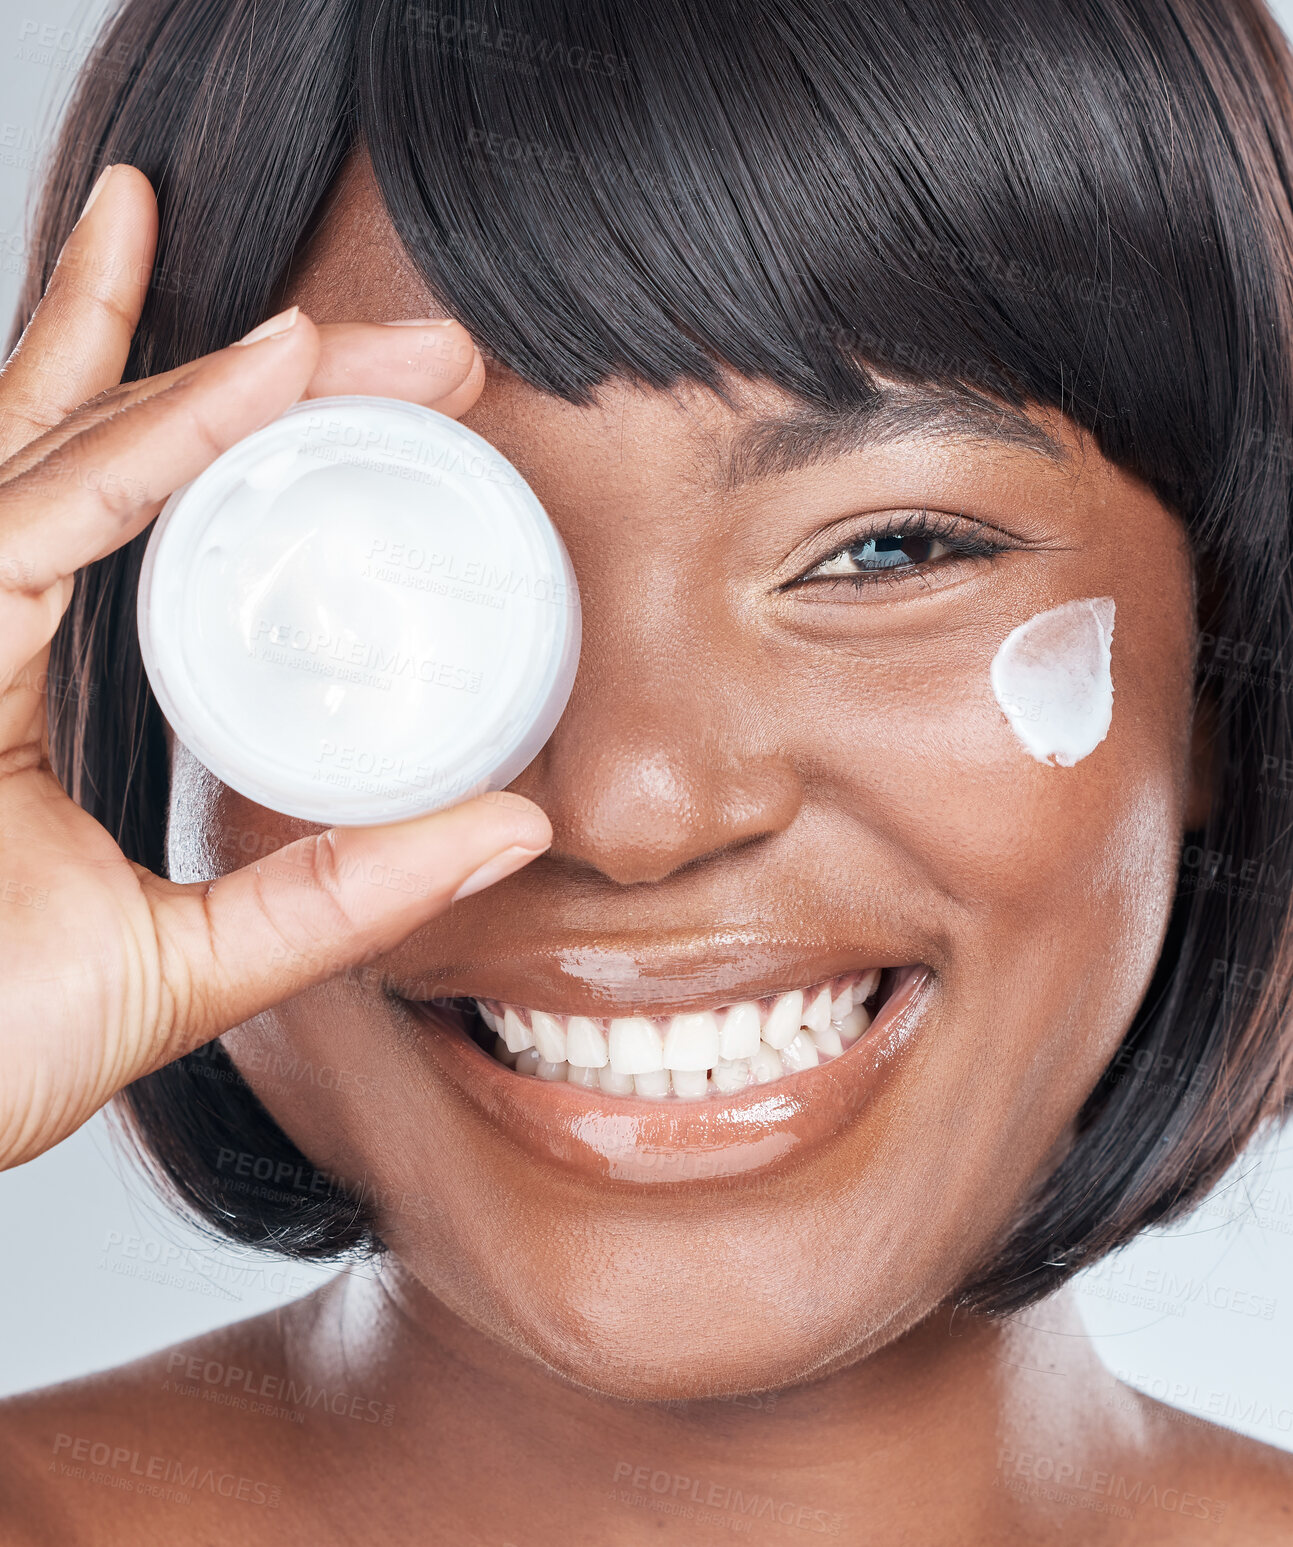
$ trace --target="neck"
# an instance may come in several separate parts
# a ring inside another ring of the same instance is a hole
[[[805,1532],[875,1540],[941,1540],[952,1520],[1003,1540],[1027,1506],[1019,1494],[1015,1461],[1022,1453],[1096,1467],[1119,1441],[1115,1384],[1099,1362],[1072,1306],[1062,1295],[1013,1319],[991,1320],[941,1309],[876,1354],[811,1384],[766,1394],[657,1403],[630,1403],[582,1388],[464,1323],[397,1268],[370,1278],[347,1276],[289,1313],[286,1356],[301,1378],[374,1397],[390,1414],[390,1427],[330,1425],[346,1490],[340,1506],[373,1523],[398,1496],[400,1511],[471,1540],[488,1508],[491,1540],[538,1542],[536,1522],[551,1522],[552,1540],[569,1540],[569,1521],[580,1520],[585,1539],[608,1545],[695,1540],[697,1522],[742,1533],[755,1521],[762,1541],[806,1541]],[[370,1497],[355,1489],[354,1478],[373,1478]],[[357,1454],[374,1445],[371,1463]]]

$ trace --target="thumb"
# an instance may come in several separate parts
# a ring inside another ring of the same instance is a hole
[[[209,882],[180,885],[162,881],[154,909],[167,1014],[149,1068],[160,1066],[286,998],[389,950],[456,900],[504,878],[546,850],[552,839],[551,825],[541,809],[519,794],[503,790],[418,819],[380,827],[329,830],[298,840],[256,863]]]

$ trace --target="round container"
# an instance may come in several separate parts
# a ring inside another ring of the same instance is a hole
[[[367,825],[401,820],[507,784],[534,758],[562,714],[573,683],[581,638],[575,578],[560,538],[520,473],[480,436],[433,410],[391,399],[349,396],[305,401],[234,446],[165,503],[147,547],[138,588],[138,625],[144,666],[162,711],[182,743],[225,784],[270,810],[328,825]]]

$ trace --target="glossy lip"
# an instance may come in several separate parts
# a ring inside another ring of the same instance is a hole
[[[434,1004],[404,1001],[419,1023],[436,1028],[423,1042],[429,1060],[466,1103],[510,1141],[540,1162],[557,1165],[590,1181],[656,1186],[763,1176],[797,1162],[853,1121],[889,1075],[918,1032],[934,975],[926,966],[900,968],[889,996],[866,1033],[840,1057],[772,1084],[698,1102],[658,1102],[632,1097],[611,1097],[580,1086],[520,1076],[482,1050],[470,1037],[447,1025]]]
[[[567,947],[554,950],[546,928],[544,941],[535,945],[510,937],[504,942],[472,940],[470,959],[441,966],[430,974],[420,968],[417,942],[395,953],[388,969],[389,991],[405,1001],[435,1001],[479,997],[562,1015],[614,1016],[639,1014],[656,1017],[770,996],[830,979],[845,971],[881,966],[886,953],[892,965],[896,947],[875,945],[877,957],[865,960],[814,938],[795,938],[754,926],[732,925],[719,929],[647,929],[572,936]]]

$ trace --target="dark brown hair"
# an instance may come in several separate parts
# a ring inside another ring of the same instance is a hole
[[[1284,1031],[1290,972],[1288,901],[1293,878],[1293,735],[1290,720],[1293,260],[1290,56],[1256,0],[678,0],[126,0],[85,70],[47,180],[25,308],[29,312],[96,173],[108,161],[135,163],[158,188],[162,225],[156,277],[129,367],[144,376],[230,342],[271,309],[349,150],[364,142],[398,233],[435,294],[489,352],[538,388],[578,403],[616,374],[659,388],[684,378],[715,385],[721,367],[770,380],[827,410],[867,401],[874,370],[1060,409],[1181,518],[1206,585],[1198,680],[1215,716],[1216,799],[1205,832],[1185,835],[1177,900],[1157,974],[1124,1044],[1084,1104],[1073,1144],[964,1293],[965,1304],[1000,1312],[1028,1303],[1146,1227],[1187,1210],[1288,1097]],[[253,1151],[276,1179],[313,1175],[216,1043],[136,1083],[123,1097],[156,1168],[194,1214],[230,1236],[308,1258],[376,1244],[370,1200],[287,1182],[249,1194],[222,1157]],[[163,726],[142,672],[133,619],[142,537],[83,573],[57,642],[53,678],[76,684],[53,705],[56,765],[67,786],[139,862],[162,869],[168,776]]]

